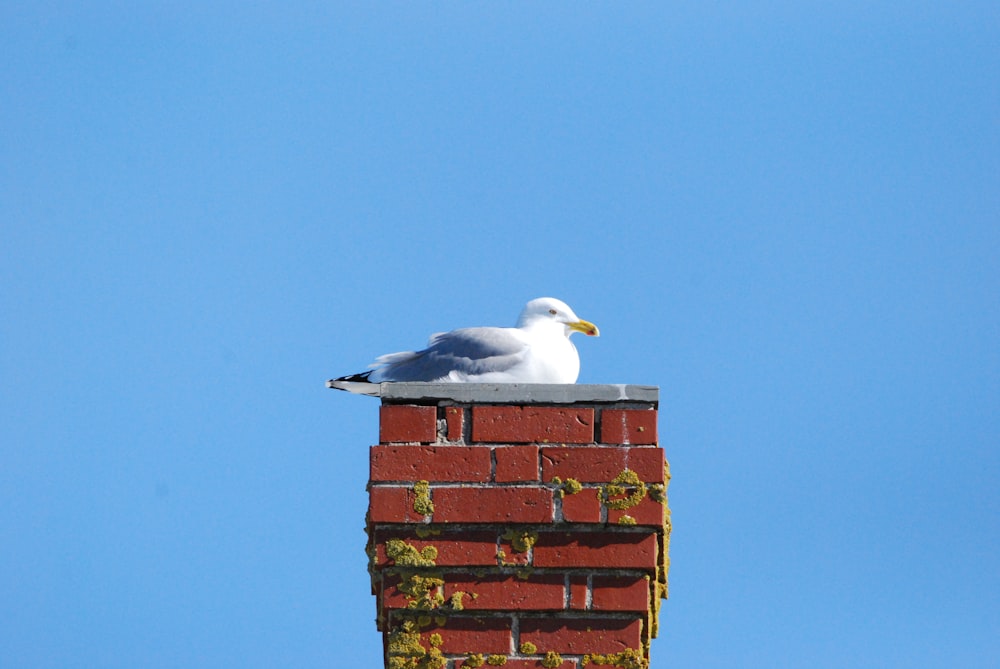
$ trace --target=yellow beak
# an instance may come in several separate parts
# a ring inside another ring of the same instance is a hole
[[[568,327],[575,331],[580,332],[588,336],[599,336],[599,330],[597,326],[590,322],[583,320],[578,320],[578,321],[566,323]]]

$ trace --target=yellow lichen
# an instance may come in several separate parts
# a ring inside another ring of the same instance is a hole
[[[511,547],[514,552],[523,553],[531,549],[538,540],[538,533],[533,531],[513,530],[509,530],[502,535],[503,539],[510,541]]]
[[[463,597],[470,596],[474,598],[474,595],[470,595],[463,591],[456,591],[450,598],[450,605],[453,610],[464,610],[464,605],[462,601]]]
[[[537,648],[534,643],[528,642],[524,642],[520,644],[519,650],[521,654],[530,655],[537,653]]]
[[[647,494],[651,500],[664,505],[667,502],[665,484],[649,484],[647,487]]]
[[[474,653],[468,655],[462,666],[463,668],[468,667],[474,669],[481,667],[485,664],[484,656],[480,653]]]
[[[631,508],[639,504],[645,496],[647,491],[646,484],[640,480],[637,474],[633,471],[625,469],[609,483],[602,487],[601,501],[607,508],[621,510]],[[629,488],[633,488],[631,494],[627,493]]]
[[[554,476],[550,482],[556,486],[560,498],[564,497],[568,494],[570,495],[578,493],[582,490],[582,486],[579,481],[573,478],[567,478],[565,482],[559,476]]]
[[[444,669],[447,665],[447,660],[438,648],[431,648],[423,662],[423,666],[419,669]]]
[[[409,657],[424,657],[426,650],[420,643],[420,636],[419,632],[413,630],[413,626],[411,622],[407,621],[398,629],[389,634],[387,646],[388,655],[392,656]]]
[[[431,515],[434,511],[434,506],[430,496],[430,490],[429,481],[422,480],[415,483],[413,489],[416,496],[413,504],[413,508],[416,513],[423,515]]]
[[[487,657],[486,664],[492,666],[502,666],[506,664],[507,660],[506,656],[497,654],[494,654]]]
[[[619,525],[628,526],[633,526],[637,524],[637,521],[632,517],[626,514],[624,514],[619,518],[618,523]]]
[[[443,639],[439,633],[432,633],[429,637],[429,641],[430,645],[434,647],[440,647],[443,643]]]
[[[553,651],[547,651],[540,664],[547,669],[554,669],[560,666],[563,662],[563,658],[557,653]]]
[[[425,567],[434,566],[438,553],[437,549],[433,546],[426,546],[421,550],[418,551],[416,547],[399,539],[390,539],[386,544],[386,554],[397,566],[414,567]]]
[[[534,567],[528,566],[524,566],[526,567],[517,568],[515,572],[515,577],[521,580],[526,580],[532,575],[534,571]]]
[[[430,641],[432,646],[429,650],[420,643],[420,634],[416,631],[413,621],[407,621],[389,635],[387,647],[388,663],[389,669],[444,669],[447,664],[447,660],[435,645],[435,636],[439,646],[441,642],[440,635],[432,635]]]
[[[591,654],[585,655],[581,663],[583,667],[590,663],[597,665],[617,667],[621,669],[648,669],[649,665],[649,661],[645,658],[640,650],[632,649],[627,649],[618,653],[604,654]]]
[[[413,573],[406,575],[397,587],[408,599],[407,607],[411,609],[428,610],[437,608],[445,601],[441,590],[444,584],[444,580],[435,576],[425,576]]]

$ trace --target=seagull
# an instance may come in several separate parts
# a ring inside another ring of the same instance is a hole
[[[371,384],[390,382],[492,383],[529,383],[574,384],[579,376],[580,363],[578,353],[570,338],[573,333],[580,332],[588,336],[599,336],[599,327],[588,321],[580,319],[566,303],[551,297],[533,299],[524,306],[515,327],[471,327],[432,335],[426,349],[387,354],[377,358],[370,371],[344,376],[327,382],[328,387],[367,394]]]

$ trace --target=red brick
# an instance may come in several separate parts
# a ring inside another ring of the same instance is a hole
[[[507,659],[505,664],[503,665],[504,669],[545,669],[545,666],[541,664],[541,659]],[[566,659],[560,664],[555,666],[555,669],[574,669],[578,666],[575,659]],[[464,667],[469,668],[464,660],[456,660],[455,665],[456,669],[460,669]],[[490,665],[483,665],[482,669],[492,669]]]
[[[530,642],[540,649],[570,654],[604,654],[620,652],[629,649],[641,648],[642,619],[628,620],[590,617],[581,619],[555,619],[521,618],[520,623],[520,639],[522,643]]]
[[[563,519],[567,522],[575,522],[596,523],[601,521],[601,503],[598,489],[592,488],[585,488],[576,494],[565,494],[562,500]]]
[[[526,445],[523,446],[498,447],[494,449],[496,460],[495,482],[503,482],[539,481],[538,459],[539,449],[537,445]]]
[[[385,542],[391,539],[399,539],[411,545],[419,551],[423,550],[426,546],[432,546],[437,549],[438,555],[435,560],[436,566],[495,566],[497,549],[496,532],[470,532],[439,534],[422,538],[411,531],[378,531],[375,536],[376,540],[376,552],[375,565],[380,568],[390,563],[385,551]]]
[[[445,416],[447,428],[447,439],[450,441],[461,441],[463,437],[464,419],[464,410],[460,407],[445,407]]]
[[[553,516],[552,492],[548,489],[532,487],[470,488],[441,487],[433,490],[433,499],[435,507],[434,522],[490,522],[541,523],[552,522]]]
[[[587,576],[581,575],[575,575],[570,577],[570,609],[583,610],[587,608],[587,595],[588,591],[587,580]]]
[[[588,408],[544,407],[530,406],[473,406],[472,411],[472,440],[479,442],[502,443],[592,443],[594,439],[594,409]]]
[[[657,534],[653,532],[607,532],[541,532],[533,550],[533,566],[538,567],[560,567],[634,568],[655,571],[657,563]]]
[[[403,442],[419,442],[428,443],[437,441],[436,406],[403,405],[381,405],[380,410],[380,443]]]
[[[642,499],[638,505],[627,509],[620,510],[612,509],[608,509],[608,524],[619,524],[619,520],[622,516],[627,515],[636,521],[635,524],[642,526],[662,526],[665,519],[665,506],[652,500],[647,496]]]
[[[542,480],[548,482],[557,476],[563,479],[572,478],[584,483],[592,482],[606,483],[612,480],[626,468],[626,449],[619,447],[554,447],[541,449]]]
[[[372,486],[369,493],[369,520],[374,523],[385,522],[420,522],[424,521],[424,516],[414,511],[413,506],[416,496],[411,488],[395,486]]]
[[[484,447],[454,446],[417,446],[413,445],[401,446],[380,445],[371,447],[370,466],[370,477],[372,481],[408,481],[487,482],[491,474],[491,461],[489,449]]]
[[[381,597],[379,601],[381,606],[387,609],[407,609],[410,600],[407,596],[397,588],[402,581],[401,576],[394,574],[390,574],[383,577]]]
[[[458,575],[446,574],[444,578],[445,582],[445,597],[449,598],[455,593],[461,591],[470,595],[461,599],[465,610],[490,610],[503,611],[526,610],[562,610],[565,605],[565,588],[563,575],[550,575],[532,576],[522,579],[514,575],[489,575],[479,578],[469,575]]]
[[[526,565],[530,563],[530,553],[526,551],[519,551],[514,549],[513,542],[513,537],[509,539],[502,536],[509,533],[505,532],[501,534],[499,541],[501,550],[503,551],[502,562],[506,565]]]
[[[443,642],[439,649],[444,653],[451,654],[482,653],[487,654],[508,654],[512,646],[510,618],[472,618],[464,617],[449,617],[444,626],[432,626],[421,631],[428,635],[436,632],[441,635]],[[430,645],[424,643],[425,648]]]
[[[649,445],[657,443],[657,410],[636,410],[604,409],[601,414],[600,442],[608,444],[626,444]]]
[[[626,459],[627,467],[638,475],[640,479],[646,483],[663,483],[665,476],[665,458],[663,448],[638,447],[624,449],[627,453]]]
[[[644,577],[617,577],[593,576],[592,607],[594,611],[647,611],[650,606],[650,581]]]

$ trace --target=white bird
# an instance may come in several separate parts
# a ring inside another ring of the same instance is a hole
[[[328,382],[329,387],[365,393],[363,385],[385,382],[530,383],[571,384],[577,381],[580,365],[578,353],[570,338],[575,331],[590,336],[600,336],[597,326],[578,317],[568,305],[558,299],[543,297],[526,303],[514,328],[488,327],[464,328],[432,335],[426,348],[417,352],[407,351],[380,356],[367,372],[345,376]]]

